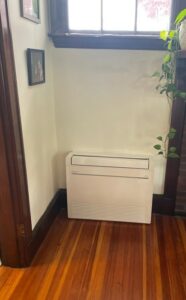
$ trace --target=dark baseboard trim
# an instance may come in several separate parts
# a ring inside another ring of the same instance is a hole
[[[174,215],[174,201],[171,201],[173,200],[169,198],[164,195],[162,195],[154,194],[153,197],[152,213],[153,213],[165,215]]]
[[[186,217],[186,213],[184,212],[175,212],[175,216],[178,217]]]
[[[28,247],[29,251],[29,261],[31,262],[32,260],[39,248],[48,232],[50,227],[62,208],[65,208],[67,203],[66,198],[66,190],[64,189],[59,189],[55,195],[44,213],[34,228],[32,232],[32,238],[30,243]]]
[[[60,189],[61,197],[61,207],[63,208],[67,208],[67,190],[65,189]]]

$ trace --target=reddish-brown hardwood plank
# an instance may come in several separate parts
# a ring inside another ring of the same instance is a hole
[[[105,279],[103,283],[101,299],[137,299],[135,300],[142,299],[142,288],[143,284],[142,282],[143,264],[142,257],[143,259],[142,237],[143,239],[142,230],[142,225],[127,224],[126,223],[124,227],[122,223],[114,223],[113,227],[109,250],[108,255],[106,272],[105,273]],[[138,245],[138,250],[136,251],[135,245]]]
[[[38,293],[42,285],[42,281],[43,281],[46,275],[51,264],[52,264],[55,257],[64,234],[70,224],[65,221],[65,219],[62,223],[60,219],[56,219],[55,225],[51,229],[48,236],[48,240],[45,240],[43,245],[38,254],[39,254],[34,260],[31,268],[26,269],[24,274],[18,284],[16,288],[12,294],[11,299],[36,299]]]
[[[163,299],[163,295],[162,280],[161,272],[160,259],[159,247],[158,242],[157,229],[156,222],[155,218],[153,218],[152,227],[151,225],[152,233],[152,244],[154,268],[153,273],[155,273],[155,295],[157,296],[153,297],[161,300]]]
[[[16,287],[24,273],[24,269],[20,270],[11,270],[10,268],[10,274],[7,281],[6,282],[6,290],[5,288],[1,290],[0,295],[0,299],[10,299],[12,294],[14,291]]]
[[[86,276],[86,281],[88,280],[87,275],[87,267],[90,262],[90,258],[94,258],[95,247],[94,247],[97,237],[99,223],[95,227],[95,223],[89,222],[88,224],[84,223],[79,234],[77,239],[72,248],[72,250],[69,254],[68,261],[68,269],[66,269],[66,276],[61,276],[61,278],[57,277],[54,283],[55,288],[49,293],[48,297],[50,300],[53,295],[57,300],[59,296],[62,299],[82,299],[79,295],[83,293],[82,288],[84,280],[84,276]],[[91,255],[93,250],[93,256]],[[84,298],[86,295],[86,290],[85,293]],[[63,265],[66,267],[67,264]]]
[[[84,299],[101,299],[101,295],[103,287],[104,279],[106,272],[106,266],[107,264],[109,247],[112,233],[112,223],[104,222],[102,222],[101,225],[97,244],[95,256],[94,261],[92,267],[90,282],[87,283],[88,287],[87,297]]]
[[[0,299],[29,300],[104,300],[186,300],[186,220],[179,218],[157,216],[153,216],[151,225],[146,225],[112,222],[83,221],[79,220],[69,220],[59,215],[56,219],[30,268],[26,269],[18,270],[2,267],[0,269]]]
[[[10,268],[6,268],[0,267],[0,291],[2,290],[5,285],[6,285],[9,278],[10,277],[12,272]]]
[[[186,227],[186,222],[183,222],[183,220],[179,218],[178,220],[177,218],[177,223],[179,228],[179,232],[181,236],[182,243],[183,243],[184,250],[186,253],[186,229],[185,225]]]

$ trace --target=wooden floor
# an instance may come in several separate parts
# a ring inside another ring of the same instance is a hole
[[[151,225],[141,225],[122,223],[66,220],[61,214],[56,219],[49,233],[31,267],[23,270],[19,270],[2,267],[0,269],[0,299],[27,300],[46,299],[53,300],[57,299],[66,300],[82,300],[86,299],[103,300],[152,300],[154,299],[159,300],[163,299],[186,300],[186,220],[178,218],[169,217],[153,216],[153,220]]]

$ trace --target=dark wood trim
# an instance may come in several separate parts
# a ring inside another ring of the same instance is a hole
[[[14,267],[24,267],[28,266],[45,236],[52,222],[62,206],[62,203],[66,196],[65,191],[61,190],[57,193],[53,200],[35,228],[33,232],[32,231],[28,192],[26,171],[22,133],[19,106],[14,59],[11,33],[9,23],[7,1],[3,0],[0,3],[0,248],[1,258],[3,265]]]
[[[166,172],[165,183],[165,189],[164,193],[165,197],[169,199],[170,202],[169,207],[172,207],[172,212],[171,210],[170,214],[174,214],[176,197],[177,187],[179,173],[180,159],[168,159],[167,162]],[[177,131],[174,140],[170,140],[169,144],[169,148],[173,146],[177,148],[177,152],[180,156],[181,151],[182,139],[184,123],[186,108],[185,103],[182,99],[178,99],[173,102],[172,114],[171,127],[176,129]]]
[[[172,3],[172,8],[171,23],[173,29],[175,26],[174,22],[177,15],[182,9],[186,8],[186,5],[185,0],[173,0]]]
[[[186,213],[182,212],[177,212],[175,213],[176,217],[186,217]]]
[[[67,0],[48,0],[48,4],[49,20],[50,33],[60,33],[60,35],[66,33],[64,32],[68,32],[68,9]]]
[[[29,261],[31,261],[39,248],[42,242],[46,236],[49,229],[51,225],[60,211],[61,209],[66,207],[66,191],[65,189],[62,189],[58,190],[53,199],[40,219],[33,230],[32,237],[32,238],[29,245]]]
[[[67,207],[67,190],[65,189],[61,189],[59,190],[60,192],[60,196],[61,194],[60,198],[61,200],[60,199],[61,203],[61,207],[66,209]]]
[[[166,215],[174,215],[174,209],[173,211],[174,206],[173,203],[170,198],[166,198],[164,195],[154,194],[153,197],[152,213]],[[172,206],[173,204],[173,208]]]
[[[143,50],[165,50],[164,44],[162,40],[158,36],[138,35],[130,36],[128,35],[124,36],[120,35],[116,36],[107,35],[103,36],[83,35],[74,34],[66,35],[60,35],[50,34],[49,36],[51,37],[56,48],[76,48],[99,49],[120,49]]]
[[[168,207],[171,208],[171,212],[168,208],[168,212],[173,215],[175,210],[177,187],[179,173],[180,159],[170,159],[170,157],[167,161],[166,173],[165,182],[165,189],[164,194],[165,198],[169,199],[169,203]],[[182,140],[184,126],[184,122],[186,115],[186,102],[181,99],[177,99],[173,102],[171,122],[171,127],[176,129],[176,135],[174,139],[169,141],[169,147],[175,146],[177,150],[177,152],[180,156],[181,152]],[[183,69],[184,65],[182,60],[186,60],[186,51],[180,51],[178,55],[177,64],[176,77],[176,81],[177,87],[181,90],[185,91],[186,89],[185,81],[182,77],[185,71]]]
[[[28,265],[28,241],[30,240],[32,232],[31,227],[31,222],[26,172],[22,133],[19,109],[15,70],[12,41],[9,23],[7,4],[7,1],[3,0],[0,3],[0,89],[1,93],[0,98],[0,151],[1,163],[0,202],[0,233],[1,255],[2,263],[5,265],[19,267]]]

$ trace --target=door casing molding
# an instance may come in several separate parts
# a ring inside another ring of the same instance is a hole
[[[22,132],[20,116],[15,67],[12,40],[8,14],[7,1],[5,0],[1,0],[0,3],[0,93],[1,91],[0,100],[0,174],[0,236],[1,258],[3,264],[12,267],[24,267],[30,264],[30,258],[28,246],[32,236],[31,217],[30,212],[28,191],[24,152]]]

